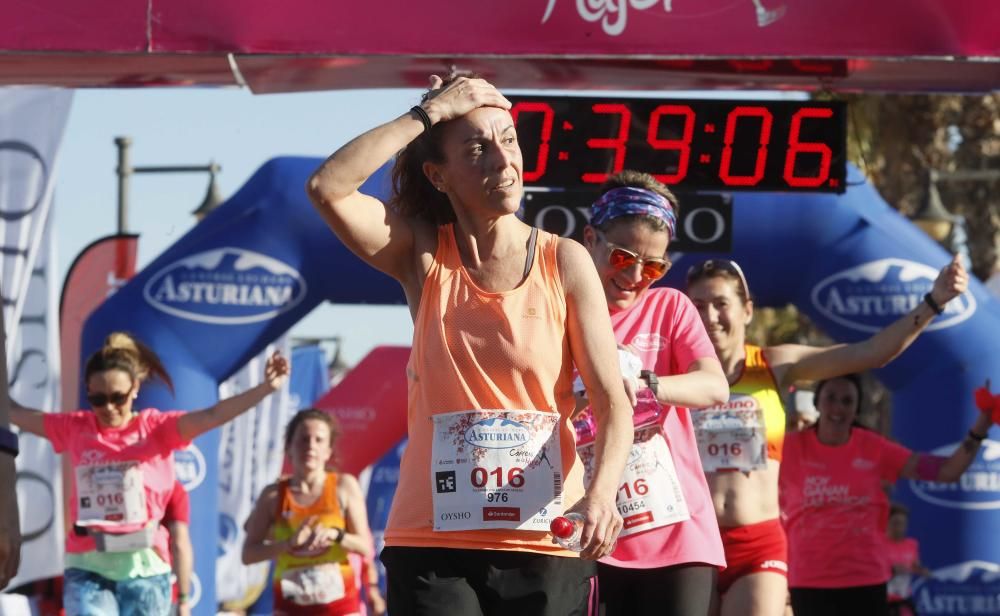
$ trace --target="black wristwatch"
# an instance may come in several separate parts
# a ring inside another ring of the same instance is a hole
[[[649,389],[653,392],[654,396],[658,396],[658,377],[652,370],[641,370],[639,377],[641,380],[645,381]]]
[[[0,427],[0,452],[8,454],[15,458],[16,458],[19,452],[18,435],[9,429],[4,427]]]

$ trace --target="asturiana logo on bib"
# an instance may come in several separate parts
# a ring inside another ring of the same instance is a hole
[[[948,484],[911,480],[910,486],[916,496],[925,501],[944,507],[969,510],[985,510],[1000,509],[1000,441],[986,440],[973,462],[957,483]],[[954,443],[936,449],[931,453],[941,456],[949,456],[960,444]]]
[[[464,440],[472,446],[491,449],[509,449],[529,443],[530,435],[528,428],[521,423],[513,420],[498,418],[491,418],[478,421],[470,426],[465,432]]]
[[[822,280],[813,289],[810,299],[818,311],[833,321],[851,329],[866,332],[878,332],[919,305],[926,293],[930,292],[939,270],[924,264],[899,258],[886,258],[859,265],[832,275]],[[944,314],[935,318],[927,330],[935,330],[950,327],[968,319],[975,312],[976,302],[971,293],[967,292],[946,304]]]
[[[158,309],[174,316],[200,322],[229,325],[235,325],[267,320],[291,309],[302,301],[306,293],[306,284],[299,272],[281,261],[259,253],[235,247],[226,247],[189,256],[164,267],[150,278],[143,291],[146,301]]]
[[[933,570],[931,578],[915,578],[912,599],[919,613],[923,615],[980,614],[1000,614],[1000,565],[991,562],[972,560]]]

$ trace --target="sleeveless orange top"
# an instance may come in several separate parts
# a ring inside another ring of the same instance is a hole
[[[467,549],[496,549],[539,552],[569,556],[576,555],[553,544],[548,532],[501,529],[434,531],[431,459],[435,414],[484,409],[523,409],[560,414],[557,426],[560,442],[564,506],[570,506],[583,496],[583,467],[576,453],[574,435],[569,418],[575,404],[572,389],[573,366],[566,327],[567,311],[565,294],[557,267],[557,236],[539,231],[533,262],[524,282],[511,291],[489,292],[479,288],[462,265],[452,225],[439,227],[437,251],[423,287],[414,327],[414,338],[408,366],[408,444],[402,457],[399,480],[385,535],[387,546],[440,547]]]
[[[290,538],[309,517],[317,516],[319,524],[327,528],[346,528],[346,521],[337,496],[338,477],[336,473],[327,472],[322,494],[308,506],[299,505],[293,498],[287,477],[278,483],[279,495],[279,505],[278,518],[272,529],[273,540],[282,541]],[[348,561],[347,552],[338,544],[333,544],[327,549],[317,554],[299,554],[281,553],[276,559],[273,579],[277,585],[276,598],[281,599],[280,582],[287,571],[296,568],[307,567],[330,563],[338,563],[343,581],[346,600],[357,602],[358,594],[352,568]]]
[[[776,381],[764,355],[763,349],[757,345],[745,344],[746,357],[744,370],[739,380],[730,387],[731,396],[741,394],[753,397],[763,412],[766,429],[767,445],[767,455],[771,459],[781,462],[786,423],[786,414]]]

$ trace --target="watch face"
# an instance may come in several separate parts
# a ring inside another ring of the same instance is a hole
[[[668,186],[690,190],[843,192],[846,188],[846,105],[835,101],[812,101],[665,99],[623,97],[511,96],[512,110],[524,159],[523,175],[526,186],[561,188],[595,188],[623,168],[647,172]]]

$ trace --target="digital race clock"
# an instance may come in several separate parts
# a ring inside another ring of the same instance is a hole
[[[509,96],[524,160],[523,174],[525,185],[570,188],[595,187],[623,168],[648,172],[664,183],[692,190],[737,190],[843,192],[846,172],[846,143],[845,104],[839,102],[813,101],[686,100],[610,97],[536,96]]]

